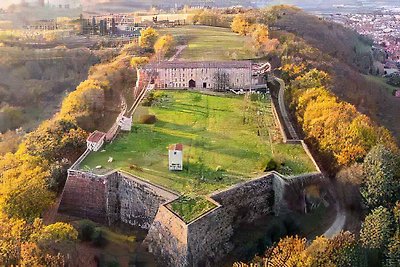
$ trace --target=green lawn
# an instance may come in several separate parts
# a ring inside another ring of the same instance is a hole
[[[193,60],[197,61],[204,60],[221,60],[244,59],[249,59],[254,58],[254,55],[249,48],[248,42],[248,38],[234,33],[229,29],[216,27],[204,26],[194,26],[189,26],[161,29],[159,34],[172,34],[178,43],[184,43],[189,45],[184,49],[179,58],[186,60]]]
[[[236,96],[215,96],[185,91],[156,91],[157,96],[151,107],[140,107],[135,114],[134,118],[135,122],[131,132],[120,135],[114,142],[103,147],[105,151],[99,151],[91,154],[81,163],[81,168],[101,173],[113,169],[121,169],[145,179],[185,194],[203,195],[246,179],[262,175],[267,161],[272,158],[279,163],[277,170],[289,175],[315,171],[312,163],[300,145],[283,144],[276,140],[279,133],[275,126],[272,115],[269,97],[254,101],[250,99]],[[168,171],[168,145],[181,142],[184,146],[184,170],[174,172]],[[154,124],[139,124],[140,117],[147,114],[154,114],[158,121]],[[97,165],[102,165],[102,169],[95,169]],[[109,157],[113,157],[113,162],[108,162]]]
[[[383,77],[379,76],[367,75],[363,75],[367,80],[371,82],[374,82],[378,85],[384,88],[391,94],[393,94],[393,91],[396,91],[398,88],[389,84],[386,83],[387,79]]]

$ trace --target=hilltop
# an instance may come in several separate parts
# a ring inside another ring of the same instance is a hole
[[[314,167],[301,145],[287,144],[280,143],[280,134],[275,125],[270,104],[270,98],[266,96],[257,98],[256,95],[251,99],[242,96],[222,95],[209,95],[196,92],[174,91],[157,92],[157,96],[149,108],[145,102],[135,114],[134,126],[131,133],[120,136],[113,142],[105,146],[103,151],[92,153],[80,164],[82,169],[98,173],[103,173],[115,169],[120,169],[142,178],[182,193],[208,194],[218,189],[226,187],[244,180],[262,175],[268,162],[272,159],[278,163],[278,171],[286,175],[295,175],[315,171]],[[184,170],[180,172],[172,172],[168,170],[168,144],[183,143],[184,149]],[[145,119],[150,115],[154,115],[157,121],[149,124]],[[113,162],[108,162],[109,157],[113,158]],[[100,165],[102,169],[95,169]]]

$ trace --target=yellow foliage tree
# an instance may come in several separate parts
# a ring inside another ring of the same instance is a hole
[[[51,224],[45,227],[41,219],[35,219],[34,223],[29,223],[21,219],[10,219],[5,216],[0,214],[0,265],[5,266],[64,266],[65,260],[64,255],[53,251],[59,244],[64,250],[68,250],[72,244],[77,238],[77,232],[70,224],[62,223]]]
[[[241,35],[247,35],[249,32],[251,24],[246,18],[245,15],[241,14],[236,14],[231,24],[231,30]]]
[[[252,43],[253,47],[257,54],[262,54],[260,53],[266,52],[267,46],[268,48],[269,36],[269,30],[267,26],[262,24],[254,24],[251,28],[251,33]]]
[[[160,56],[162,57],[170,53],[173,47],[174,39],[172,36],[173,35],[167,34],[169,35],[164,35],[159,38],[158,39],[155,44],[154,47],[155,52]]]
[[[149,58],[147,57],[134,57],[132,58],[130,63],[132,67],[139,68],[147,64],[148,62],[149,64]]]
[[[0,175],[0,208],[3,213],[10,217],[21,218],[29,220],[32,220],[36,217],[40,216],[43,211],[50,206],[54,197],[54,193],[50,192],[47,187],[46,182],[50,175],[50,173],[38,164],[37,159],[31,156],[27,155],[22,156],[13,154],[7,154],[6,159],[1,162],[5,165],[0,166],[0,169],[4,168]],[[12,161],[8,163],[8,165],[6,161]]]
[[[141,35],[139,41],[139,43],[140,47],[148,49],[152,49],[154,46],[155,42],[156,42],[159,35],[155,29],[150,27],[147,28],[141,31]]]

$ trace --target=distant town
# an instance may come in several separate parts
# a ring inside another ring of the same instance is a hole
[[[388,59],[395,61],[400,62],[400,29],[398,26],[398,22],[400,19],[400,11],[395,11],[383,10],[383,11],[368,13],[331,14],[328,18],[329,20],[343,25],[356,31],[361,34],[369,37],[374,41],[375,45],[382,47],[388,52]]]

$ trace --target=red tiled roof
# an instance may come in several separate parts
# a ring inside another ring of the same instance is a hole
[[[105,137],[106,133],[102,132],[95,130],[97,131],[92,132],[87,139],[87,141],[96,143],[100,141],[101,139]]]
[[[180,68],[194,68],[192,69],[201,68],[251,68],[252,62],[248,60],[243,61],[164,61],[156,63],[150,63],[144,66],[144,69],[159,69]]]
[[[182,151],[183,149],[183,144],[179,143],[177,144],[173,144],[169,146],[169,150],[175,150]]]

